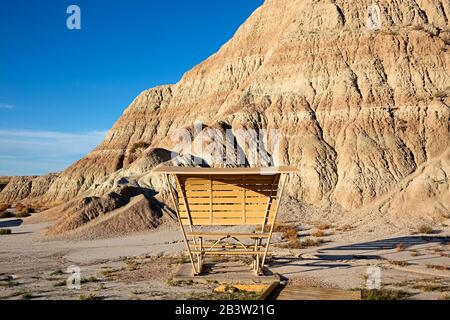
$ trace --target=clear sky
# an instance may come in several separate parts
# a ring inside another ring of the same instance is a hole
[[[262,4],[264,0],[174,0],[170,1],[156,0],[17,0],[11,1],[1,0],[0,5],[0,175],[38,175],[62,170],[94,148],[132,100],[142,91],[160,84],[176,83],[185,72],[215,52],[228,40],[255,9]],[[81,30],[69,30],[66,25],[67,7],[73,3],[81,8]]]

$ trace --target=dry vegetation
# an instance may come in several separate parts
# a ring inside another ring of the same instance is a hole
[[[433,232],[433,228],[429,227],[431,226],[426,225],[422,225],[419,227],[417,232],[420,234],[432,234]]]
[[[336,228],[336,230],[342,232],[346,232],[350,231],[354,229],[354,227],[349,225],[343,225],[343,226]]]
[[[147,149],[150,145],[151,144],[142,141],[140,142],[134,143],[130,149],[130,153],[134,153],[139,149]]]
[[[2,211],[4,212],[0,212],[0,219],[13,218],[14,216],[13,214],[7,211]]]
[[[450,270],[450,266],[442,265],[431,264],[427,264],[426,266],[427,268],[432,269],[444,271]]]
[[[11,234],[11,229],[0,229],[0,235],[7,235]]]
[[[406,292],[401,290],[379,289],[374,289],[370,290],[366,289],[362,289],[361,294],[362,300],[403,300],[409,297],[411,295],[410,294]]]
[[[319,238],[322,237],[324,237],[326,234],[323,230],[317,229],[315,231],[314,229],[311,233],[311,236]]]
[[[9,209],[10,206],[7,204],[1,203],[0,206],[0,212],[2,212],[8,209]]]
[[[282,248],[295,249],[305,249],[311,247],[315,247],[319,246],[324,243],[324,241],[319,239],[307,239],[303,240],[295,239],[286,243],[278,245],[278,246]]]
[[[401,261],[403,260],[397,261],[398,260],[393,260],[388,262],[391,263],[393,265],[398,266],[405,267],[411,264],[406,261]]]

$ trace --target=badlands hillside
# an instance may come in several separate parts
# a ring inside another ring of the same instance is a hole
[[[419,223],[437,224],[450,217],[450,24],[450,0],[364,0],[358,1],[266,0],[218,52],[186,73],[177,84],[157,87],[141,93],[125,111],[97,148],[61,173],[42,177],[14,177],[0,193],[0,202],[11,204],[21,202],[37,207],[52,208],[35,217],[41,219],[58,219],[48,234],[74,233],[96,237],[153,229],[172,216],[166,205],[167,186],[149,172],[152,168],[169,160],[175,142],[169,137],[181,128],[192,129],[194,123],[202,122],[205,129],[267,129],[265,139],[269,153],[279,152],[279,164],[289,164],[301,168],[301,174],[289,178],[287,189],[290,199],[284,209],[284,218],[326,219],[363,225],[376,224],[384,231],[415,227]],[[377,2],[381,15],[380,27],[368,23],[368,8]],[[272,150],[268,133],[272,128],[280,132],[278,150]],[[248,165],[254,166],[263,164],[248,155]],[[207,154],[194,154],[206,160]],[[215,165],[214,158],[207,163]]]

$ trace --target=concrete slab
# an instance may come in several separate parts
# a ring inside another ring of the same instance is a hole
[[[254,274],[249,266],[241,262],[219,262],[221,263],[209,264],[205,264],[203,274],[196,276],[193,275],[192,265],[189,263],[181,264],[172,281],[179,282],[209,283],[213,282],[221,284],[269,284],[280,281],[279,275],[272,273],[269,269],[265,268],[263,274],[259,277]]]

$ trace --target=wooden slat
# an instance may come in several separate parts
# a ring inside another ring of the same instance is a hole
[[[191,237],[200,237],[213,239],[217,239],[227,237],[233,237],[248,238],[257,239],[264,238],[268,238],[270,234],[268,233],[256,234],[258,233],[240,233],[232,232],[228,233],[220,232],[214,233],[216,232],[188,232],[187,235]]]
[[[202,253],[206,255],[263,255],[264,253],[264,251],[206,251],[192,250],[192,253],[196,254],[200,254]]]
[[[215,216],[213,222],[210,221],[209,217],[205,219],[196,218],[192,218],[192,223],[193,225],[202,226],[209,226],[207,225],[216,226],[226,226],[249,225],[261,225],[263,221],[263,218],[247,218],[244,222],[244,219],[240,218],[232,218],[228,219],[222,218],[216,218]],[[189,225],[189,220],[186,218],[181,218],[183,225]]]
[[[225,184],[221,185],[212,185],[212,189],[209,185],[185,185],[183,186],[184,190],[189,191],[207,191],[211,190],[218,191],[224,190],[225,191],[232,191],[234,190],[241,191],[244,189],[244,185],[242,184],[234,184],[232,185],[228,184]],[[259,190],[263,191],[272,190],[273,186],[273,183],[269,184],[265,183],[266,184],[249,184],[245,185],[245,188],[245,189],[255,191],[259,191]]]
[[[269,196],[271,195],[271,191],[254,191],[245,189],[241,189],[242,190],[232,190],[222,191],[224,190],[218,191],[212,191],[212,194],[213,198],[224,197],[241,197],[242,199],[242,194],[244,190],[245,190],[246,194],[246,197],[254,197]],[[210,197],[210,191],[185,191],[185,197],[189,198],[196,197]]]
[[[242,211],[238,211],[234,212],[221,212],[213,213],[213,220],[220,219],[226,219],[239,218],[243,219],[243,215]],[[271,212],[269,216],[264,212],[247,212],[246,215],[249,218],[260,219],[261,224],[267,216],[269,218],[273,218],[275,212]],[[192,219],[210,219],[210,212],[191,212]],[[185,212],[180,212],[180,217],[183,219],[187,219],[189,215]]]
[[[213,204],[218,204],[216,205],[222,204],[226,205],[227,204],[242,204],[242,199],[241,199],[237,197],[233,197],[225,198],[227,197],[222,197],[220,198],[213,198]],[[188,206],[190,206],[196,204],[209,204],[210,202],[210,198],[187,198],[186,201],[188,202]],[[249,204],[256,204],[267,203],[268,199],[267,197],[247,197],[246,199],[246,203]],[[182,199],[182,198],[178,199],[181,203]]]
[[[237,204],[217,204],[213,203],[212,208],[213,212],[222,211],[236,211],[243,210],[244,204],[241,203]],[[267,206],[267,200],[261,203],[251,204],[250,203],[245,206],[247,211],[261,211],[266,212]],[[191,212],[200,211],[210,211],[210,204],[188,204]],[[186,212],[184,204],[179,204],[180,211]],[[272,206],[275,206],[278,201],[273,199]]]
[[[226,178],[222,178],[214,177],[212,179],[212,185],[216,185],[232,184],[230,185],[238,184],[243,184],[243,180],[242,178],[230,176]],[[275,180],[276,182],[279,178],[276,176],[256,176],[258,177],[247,176],[246,180],[250,184],[266,184]],[[180,177],[180,183],[183,185],[209,185],[209,179],[193,177]]]

